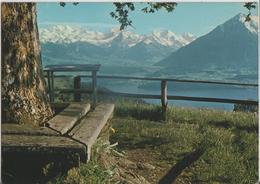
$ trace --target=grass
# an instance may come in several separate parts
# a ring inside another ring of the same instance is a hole
[[[217,110],[190,108],[181,108],[169,107],[166,122],[161,121],[161,113],[160,106],[138,103],[119,101],[116,105],[114,116],[110,123],[114,127],[115,131],[110,138],[111,143],[118,142],[118,146],[114,149],[109,148],[109,144],[97,143],[94,150],[98,150],[92,160],[87,164],[83,164],[78,168],[74,168],[68,171],[67,175],[58,177],[51,183],[77,183],[81,184],[88,183],[141,183],[178,183],[176,184],[192,183],[223,184],[221,183],[236,184],[247,184],[256,183],[258,176],[258,115],[254,113],[230,112]],[[143,167],[146,163],[150,167]]]
[[[195,160],[190,161],[190,165],[183,169],[178,177],[173,179],[177,183],[182,183],[182,181],[194,183],[256,183],[258,176],[258,149],[258,116],[252,113],[234,112],[221,111],[205,109],[185,108],[169,108],[167,115],[167,122],[162,122],[158,121],[160,117],[160,107],[152,105],[133,104],[129,103],[125,104],[124,103],[116,105],[115,117],[112,122],[116,131],[111,140],[119,142],[119,149],[124,150],[128,150],[141,149],[141,151],[150,150],[158,155],[156,162],[163,163],[164,170],[155,182],[159,182],[176,164],[184,162],[186,157],[200,147],[203,153],[200,157]]]
[[[100,155],[104,155],[104,153],[101,153],[106,151],[107,144],[103,142],[103,140],[99,138],[97,142],[92,149],[96,152],[93,157],[91,161],[90,161],[86,164],[81,164],[79,168],[73,168],[69,170],[68,170],[67,174],[58,176],[51,181],[49,181],[49,183],[62,184],[98,184],[109,183],[110,180],[113,175],[113,171],[108,168],[105,168],[100,161]]]

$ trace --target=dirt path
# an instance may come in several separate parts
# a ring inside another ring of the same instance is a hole
[[[160,160],[160,156],[156,151],[149,148],[146,149],[138,149],[128,150],[126,151],[127,155],[127,159],[137,164],[137,168],[139,168],[135,171],[142,176],[148,181],[153,184],[158,183],[161,177],[163,177],[168,170],[171,166],[164,161],[162,160]]]
[[[160,180],[161,180],[161,184],[163,182],[161,179],[168,173],[172,170],[172,167],[177,165],[179,164],[173,163],[174,164],[167,163],[167,161],[160,159],[160,154],[155,152],[155,150],[148,148],[144,149],[136,149],[128,150],[126,151],[127,155],[127,159],[135,163],[136,163],[137,167],[135,170],[136,173],[142,176],[148,181],[152,184],[158,184]],[[190,183],[190,179],[186,174],[185,169],[183,169],[183,172],[179,173],[178,174],[177,178],[175,179],[174,184],[188,184]],[[169,184],[169,182],[165,180],[165,184]]]

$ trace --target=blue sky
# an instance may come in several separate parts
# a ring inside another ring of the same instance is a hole
[[[215,3],[205,2],[187,3],[183,2],[178,4],[175,10],[171,13],[167,13],[163,11],[160,11],[153,14],[145,14],[139,10],[146,5],[143,3],[136,3],[136,10],[130,14],[130,18],[133,22],[135,28],[134,31],[141,34],[147,34],[156,29],[168,29],[178,34],[189,32],[197,36],[200,36],[207,33],[220,24],[239,13],[248,13],[247,9],[243,7],[244,3],[232,2],[233,3],[219,2]],[[115,20],[111,18],[109,14],[113,9],[112,3],[104,3],[100,2],[92,3],[85,3],[81,2],[79,5],[75,6],[68,2],[65,7],[61,7],[58,3],[38,3],[38,23],[41,28],[48,25],[63,24],[80,25],[89,27],[93,29],[102,30],[108,30],[119,25]],[[257,10],[253,10],[253,14],[257,14]]]

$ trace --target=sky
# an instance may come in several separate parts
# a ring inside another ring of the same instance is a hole
[[[148,34],[155,30],[170,30],[178,34],[186,33],[188,32],[198,36],[204,35],[209,32],[217,26],[223,23],[230,18],[240,13],[248,14],[248,10],[244,7],[243,8],[244,3],[233,2],[229,3],[225,2],[218,2],[214,3],[210,2],[195,2],[191,3],[183,2],[178,4],[175,10],[170,13],[164,11],[160,11],[153,14],[146,14],[140,11],[146,4],[144,3],[136,3],[136,10],[130,14],[129,18],[133,21],[134,28],[128,28],[128,29],[140,34]],[[58,3],[48,3],[38,2],[38,24],[40,28],[43,27],[52,25],[63,24],[74,25],[88,27],[91,29],[102,31],[111,29],[111,28],[119,26],[119,23],[110,16],[110,12],[114,10],[112,3],[97,2],[93,3],[87,2],[81,2],[76,7],[69,2],[65,7],[61,7]],[[251,12],[255,15],[257,15],[258,9]]]

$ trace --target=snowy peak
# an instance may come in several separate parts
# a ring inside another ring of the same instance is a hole
[[[184,33],[183,35],[182,33],[182,38],[186,41],[186,45],[187,44],[195,40],[196,38],[197,37],[190,33]]]
[[[220,73],[226,75],[230,81],[236,73],[239,78],[234,77],[234,81],[242,77],[249,75],[257,76],[258,60],[258,31],[257,18],[252,16],[252,21],[248,22],[245,22],[245,15],[239,14],[220,25],[207,34],[200,37],[188,45],[183,47],[172,53],[167,57],[160,61],[157,65],[165,67],[157,74],[164,75],[180,74],[182,75],[188,73],[197,73],[201,75],[219,77]]]
[[[137,44],[138,43],[142,40],[142,36],[139,35],[133,32],[127,31],[120,31],[116,33],[114,38],[112,40],[111,44],[108,46],[117,45],[123,47],[131,47]]]
[[[51,27],[40,29],[40,39],[42,43],[50,42],[55,43],[66,43],[83,42],[87,42],[95,45],[99,45],[106,44],[112,40],[115,35],[111,33],[112,34],[105,34],[101,32],[90,30],[86,28],[76,26],[74,27],[66,25],[57,25]]]
[[[246,15],[239,13],[241,14],[239,14],[233,18],[235,20],[233,21],[238,21],[244,25],[249,31],[253,33],[257,33],[258,31],[258,16],[251,16],[251,20],[249,21],[245,21],[246,19]]]
[[[196,39],[196,37],[190,33],[185,33],[181,35],[178,35],[173,32],[168,30],[163,30],[165,31],[153,31],[151,35],[147,36],[144,40],[144,43],[149,44],[153,43],[155,42],[167,47],[175,47],[179,48],[186,45]]]
[[[134,32],[128,31],[121,31],[117,28],[113,28],[108,32],[101,32],[88,29],[88,28],[76,26],[74,27],[66,25],[57,25],[52,27],[44,28],[40,29],[40,39],[43,44],[48,42],[55,43],[64,43],[85,42],[90,43],[98,46],[109,47],[115,46],[126,47],[132,47],[141,42],[148,45],[153,44],[169,47],[179,48],[193,41],[196,37],[189,33],[186,33],[182,35],[178,35],[173,32],[168,30],[158,31],[154,31],[149,35],[140,35]]]
[[[257,16],[253,16],[251,17],[251,21],[245,22],[245,16],[241,17],[240,16],[240,21],[243,21],[244,24],[249,31],[256,34],[258,33],[258,18]]]
[[[258,32],[258,16],[251,16],[251,20],[249,21],[245,21],[247,16],[241,13],[239,14],[238,14],[224,23],[219,26],[222,31],[239,29],[241,28],[245,28],[249,31],[254,34],[257,34]]]

